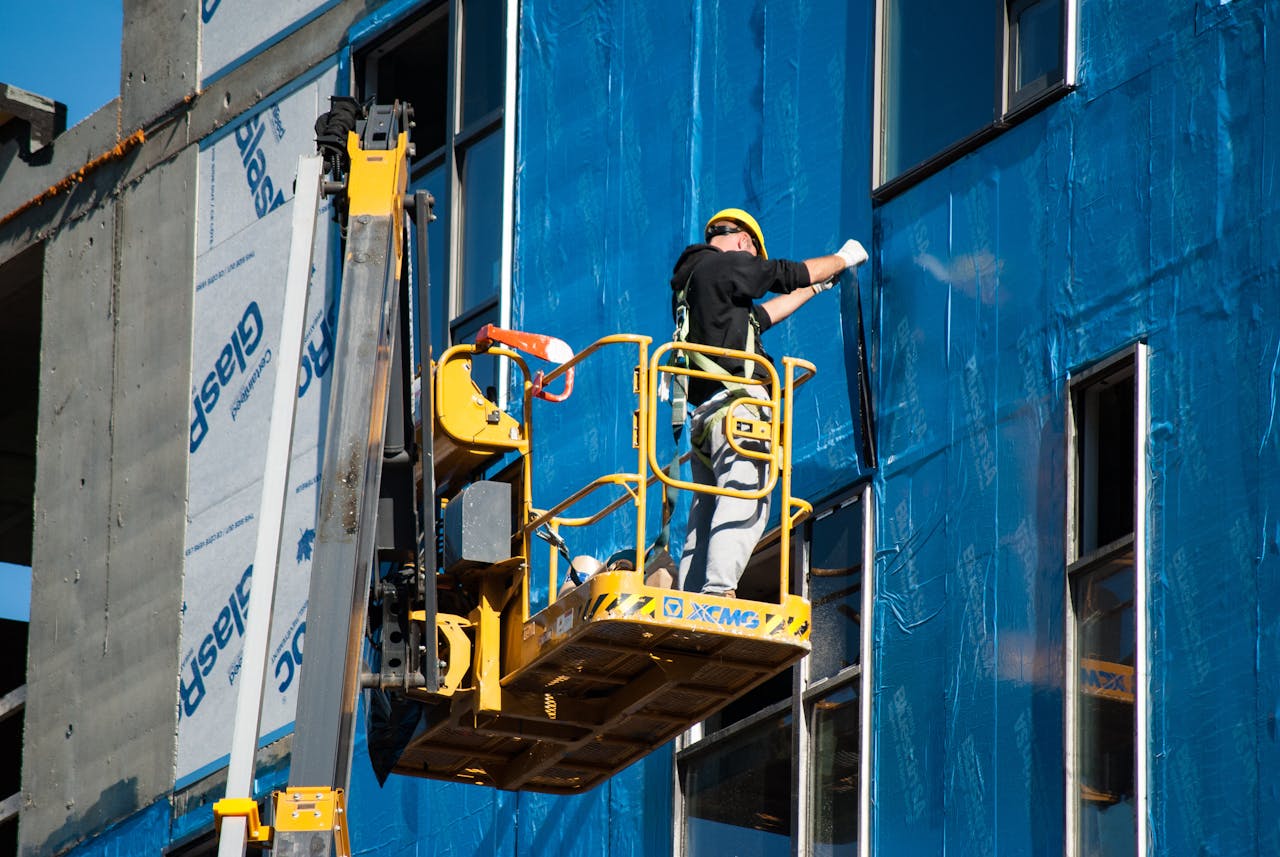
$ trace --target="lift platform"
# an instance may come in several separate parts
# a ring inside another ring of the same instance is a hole
[[[502,788],[564,793],[588,790],[789,666],[808,652],[809,604],[795,595],[778,604],[744,601],[645,586],[636,572],[600,573],[526,623],[520,647],[521,660],[502,682],[501,710],[481,713],[472,705],[455,707],[412,741],[402,755],[395,773],[469,782]]]
[[[602,339],[543,378],[532,376],[522,355],[491,340],[449,349],[436,366],[434,426],[436,461],[492,460],[504,450],[517,456],[498,478],[510,485],[517,521],[509,561],[467,570],[452,581],[452,590],[475,591],[475,607],[466,617],[437,614],[437,626],[452,625],[455,640],[448,651],[473,658],[463,683],[461,669],[435,693],[412,689],[409,694],[429,704],[422,726],[401,754],[395,773],[517,789],[569,794],[591,788],[788,667],[809,651],[809,602],[791,593],[790,530],[810,512],[808,504],[789,495],[790,407],[794,388],[813,374],[810,364],[787,358],[785,378],[773,375],[761,420],[738,420],[737,433],[769,440],[767,484],[757,493],[725,492],[759,498],[781,484],[786,519],[782,528],[777,602],[731,599],[646,585],[642,571],[599,572],[558,600],[558,554],[550,552],[547,582],[549,605],[530,616],[531,534],[544,525],[554,530],[588,526],[625,511],[636,538],[634,568],[644,568],[647,492],[653,487],[718,492],[714,488],[680,480],[655,461],[657,390],[662,374],[706,375],[666,359],[672,346],[664,344],[650,358],[648,337],[618,335]],[[602,474],[547,511],[538,511],[529,500],[535,394],[598,351],[618,345],[638,350],[632,370],[634,471]],[[477,350],[511,362],[525,377],[524,421],[506,423],[458,366],[467,366]],[[598,492],[611,490],[622,495],[592,514],[571,518],[568,512]],[[476,644],[474,652],[456,644],[458,627],[466,627]],[[440,484],[462,485],[461,474],[449,468]],[[765,360],[740,351],[722,355],[757,361],[775,371]]]

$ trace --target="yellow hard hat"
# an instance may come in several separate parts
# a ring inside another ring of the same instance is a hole
[[[709,238],[708,233],[713,223],[728,220],[743,226],[753,239],[758,249],[761,258],[768,259],[762,232],[755,218],[745,211],[737,208],[728,208],[718,212],[709,219],[704,229],[704,237]]]

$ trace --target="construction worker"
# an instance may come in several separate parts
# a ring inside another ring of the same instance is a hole
[[[740,209],[724,209],[710,218],[704,229],[705,243],[690,245],[680,255],[671,278],[673,313],[686,341],[755,353],[768,359],[759,342],[761,334],[831,286],[842,272],[865,262],[868,256],[860,243],[850,239],[835,253],[798,262],[768,257],[762,232],[754,217]],[[725,439],[725,419],[731,412],[740,417],[760,418],[746,406],[732,403],[743,396],[769,398],[764,368],[751,361],[725,358],[717,361],[719,370],[742,379],[742,383],[726,383],[700,378],[688,379],[688,403],[695,409],[689,422],[693,478],[697,483],[745,491],[758,490],[766,481],[768,464],[764,461],[739,455]],[[739,580],[769,518],[769,498],[747,500],[694,491],[688,519],[687,535],[678,569],[679,588],[735,598]],[[739,440],[744,449],[768,450],[765,441]],[[702,357],[694,357],[693,369],[708,369]],[[762,303],[755,302],[772,291],[778,295]]]

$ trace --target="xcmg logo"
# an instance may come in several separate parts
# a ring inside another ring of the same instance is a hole
[[[283,190],[276,190],[275,185],[267,171],[267,159],[261,143],[267,127],[260,114],[251,117],[235,130],[235,138],[248,186],[254,201],[256,215],[259,219],[283,204],[284,200]]]
[[[246,308],[241,319],[233,329],[226,344],[222,348],[211,369],[205,377],[198,392],[192,399],[193,415],[190,427],[190,452],[195,453],[207,436],[209,429],[208,416],[218,404],[222,391],[238,374],[246,371],[248,365],[247,358],[255,353],[262,341],[263,335],[263,318],[257,302],[252,300]],[[270,357],[269,350],[256,368],[251,380],[255,383]],[[252,383],[241,392],[239,404],[243,404],[252,388]]]
[[[757,611],[693,602],[686,602],[680,598],[668,596],[663,599],[663,617],[668,618],[685,619],[710,623],[728,627],[737,627],[750,630],[760,627],[760,618]]]

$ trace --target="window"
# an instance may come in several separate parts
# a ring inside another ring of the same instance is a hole
[[[729,853],[785,857],[790,854],[792,781],[792,733],[789,706],[783,704],[731,729],[678,760],[685,804],[684,854],[688,857],[718,857]]]
[[[877,9],[878,131],[874,136],[876,198],[884,198],[940,168],[1050,98],[1062,94],[1074,85],[1075,0],[990,0],[960,3],[949,0],[879,0]]]
[[[871,602],[861,570],[871,562],[869,488],[864,486],[821,509],[805,527],[801,566],[812,613],[811,653],[789,672],[763,684],[709,718],[683,738],[676,758],[680,787],[677,810],[679,854],[689,857],[733,853],[766,855],[800,853],[832,857],[856,856],[868,809],[864,766],[870,739],[861,726],[865,722],[863,652],[869,643],[861,619]],[[740,582],[738,592],[744,598],[770,600],[778,598],[778,543],[766,536]]]
[[[809,766],[812,810],[809,814],[811,853],[815,857],[854,857],[858,852],[860,760],[860,696],[856,684],[850,683],[813,702],[811,718],[813,763]]]
[[[805,663],[806,689],[802,701],[809,759],[798,769],[808,774],[801,792],[805,806],[800,816],[806,819],[805,852],[818,857],[850,857],[859,853],[859,834],[865,823],[862,760],[867,749],[862,732],[864,687],[863,650],[869,643],[861,620],[871,602],[862,569],[870,566],[870,490],[866,487],[818,512],[808,526],[807,594],[812,606],[812,651]]]
[[[809,677],[811,682],[834,676],[843,669],[858,664],[861,636],[863,537],[862,504],[855,498],[815,516],[811,524],[809,537],[808,594],[813,610],[812,651],[809,657]]]
[[[406,100],[415,108],[414,155],[410,190],[426,189],[436,198],[436,221],[431,224],[429,265],[433,352],[437,356],[450,344],[472,341],[481,326],[505,322],[503,283],[509,279],[509,245],[511,196],[510,141],[506,89],[511,37],[506,0],[455,0],[430,4],[423,16],[397,27],[394,35],[360,51],[353,65],[357,73],[356,90],[362,100]],[[479,357],[473,370],[473,378],[496,399],[502,388],[499,361]]]
[[[1139,730],[1141,607],[1143,476],[1144,352],[1140,346],[1073,379],[1069,395],[1071,452],[1068,484],[1071,494],[1068,540],[1068,736],[1068,853],[1076,855],[1134,855],[1139,851]]]
[[[1009,4],[1007,63],[1009,67],[1006,75],[1008,82],[1007,103],[1010,109],[1016,109],[1030,103],[1053,87],[1062,83],[1064,67],[1063,35],[1065,25],[1064,0],[1019,0]]]

